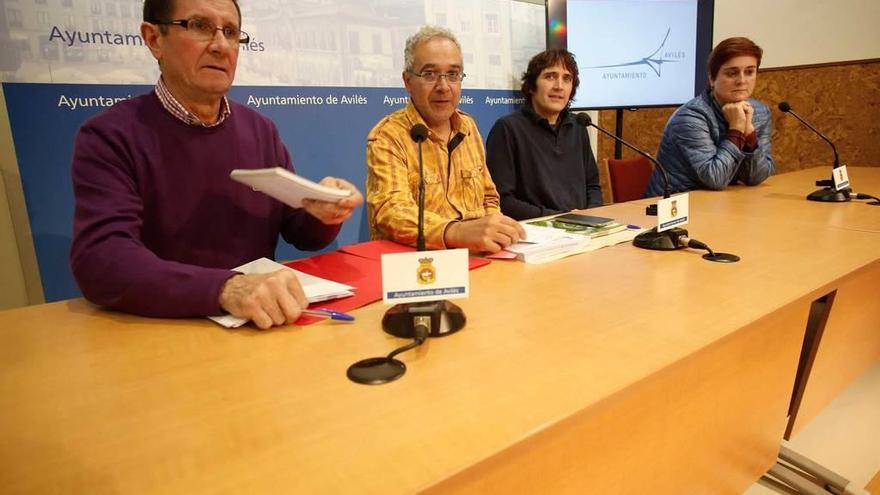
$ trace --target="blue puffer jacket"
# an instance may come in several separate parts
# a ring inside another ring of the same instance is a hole
[[[769,107],[753,98],[748,100],[754,109],[753,122],[758,138],[758,147],[752,152],[743,152],[727,138],[728,125],[718,103],[711,94],[710,89],[702,93],[676,110],[665,127],[657,158],[669,173],[670,193],[681,192],[697,189],[721,190],[737,180],[747,185],[757,185],[773,173],[775,168],[771,153],[771,140],[772,122]],[[644,197],[657,196],[663,194],[663,181],[659,170],[654,170]]]

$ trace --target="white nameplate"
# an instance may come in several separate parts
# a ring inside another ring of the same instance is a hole
[[[658,222],[657,231],[660,232],[688,224],[688,194],[684,193],[668,198],[659,200],[657,204],[657,212]]]
[[[841,191],[845,189],[850,188],[850,182],[848,178],[848,173],[845,165],[841,165],[840,167],[833,169],[833,178],[836,191]]]
[[[381,258],[383,298],[384,304],[392,304],[464,298],[469,297],[469,266],[467,249],[444,250],[383,254]]]

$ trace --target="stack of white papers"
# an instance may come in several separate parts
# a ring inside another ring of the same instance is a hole
[[[550,227],[545,227],[521,223],[526,232],[526,238],[517,243],[507,247],[506,251],[516,254],[517,258],[527,263],[541,263],[557,259],[588,250],[591,240],[588,236],[579,235],[567,233],[563,230]]]
[[[538,226],[522,222],[520,224],[526,233],[526,238],[521,240],[519,244],[538,244],[550,242],[559,239],[567,237],[566,232],[563,230],[549,227]]]
[[[293,269],[266,258],[261,258],[232,269],[245,274],[253,274],[270,273],[283,269],[293,271],[296,275],[309,302],[314,303],[354,295],[354,287],[307,274]],[[238,328],[250,320],[229,315],[209,316],[208,318],[227,328]]]
[[[622,229],[612,228],[598,236],[591,235],[588,231],[567,231],[563,229],[520,222],[526,232],[526,238],[506,248],[505,251],[515,254],[516,258],[527,263],[538,264],[553,261],[573,255],[596,250],[601,248],[632,241],[632,239],[644,229],[631,229],[621,225]]]
[[[281,167],[260,169],[235,169],[229,174],[232,179],[251,186],[255,191],[260,191],[294,208],[301,208],[303,199],[316,199],[331,202],[335,202],[351,195],[351,191],[322,185],[297,175]]]

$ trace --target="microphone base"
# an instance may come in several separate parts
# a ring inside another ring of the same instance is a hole
[[[740,261],[740,257],[736,255],[729,253],[723,253],[717,252],[713,254],[707,253],[702,256],[702,258],[712,262],[725,263],[734,263]]]
[[[826,188],[815,191],[807,196],[807,199],[812,201],[827,202],[846,202],[851,200],[848,189],[841,191],[836,190],[832,188]]]
[[[414,320],[416,316],[430,316],[431,322],[429,337],[441,337],[454,333],[463,328],[466,322],[466,316],[460,307],[448,301],[443,300],[426,302],[398,304],[388,309],[383,317],[382,326],[385,332],[397,337],[410,339],[414,337]]]
[[[685,247],[678,241],[679,237],[688,237],[688,231],[682,228],[673,228],[659,233],[655,227],[637,235],[633,240],[633,245],[639,248],[653,250],[677,250]]]
[[[405,364],[397,359],[382,357],[363,359],[350,366],[347,371],[347,376],[351,381],[362,384],[373,385],[377,385],[387,383],[396,380],[405,374],[406,370]]]

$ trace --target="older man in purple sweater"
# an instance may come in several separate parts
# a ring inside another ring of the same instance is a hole
[[[229,179],[232,168],[292,167],[290,157],[272,122],[254,111],[228,100],[225,96],[233,81],[240,43],[248,39],[240,27],[240,10],[235,0],[145,0],[141,35],[159,64],[161,76],[153,92],[117,104],[84,124],[77,136],[72,170],[76,204],[71,262],[73,273],[85,297],[96,304],[123,311],[154,317],[187,317],[227,313],[251,319],[261,329],[294,321],[308,303],[294,274],[286,270],[264,275],[243,275],[229,269],[260,257],[273,257],[278,234],[299,249],[316,250],[332,242],[342,224],[364,200],[355,187],[342,179],[327,177],[320,182],[353,191],[351,197],[337,202],[306,201],[303,208],[295,210]]]

